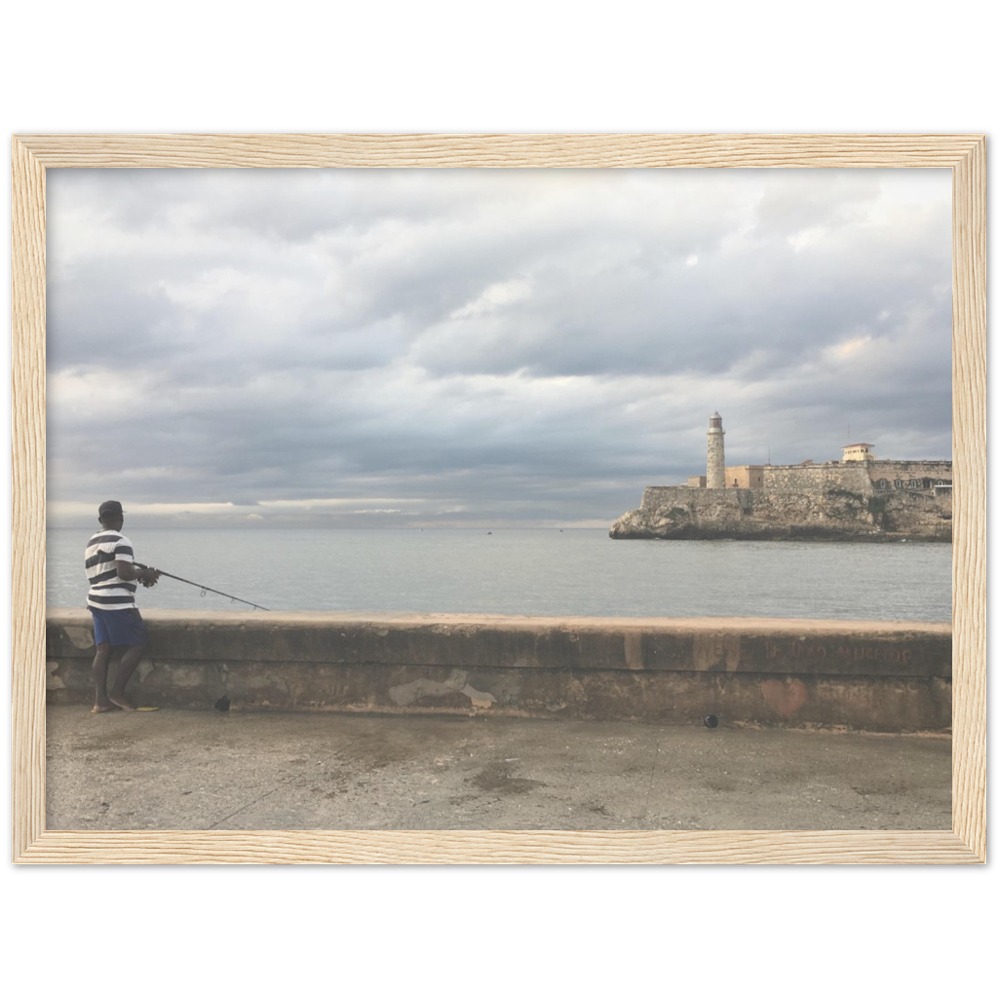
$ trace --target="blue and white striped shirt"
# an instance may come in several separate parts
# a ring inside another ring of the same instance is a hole
[[[108,529],[103,529],[89,539],[85,554],[85,567],[90,586],[87,603],[89,607],[107,610],[116,610],[136,608],[135,600],[136,582],[122,580],[117,573],[116,561],[134,562],[132,544],[128,538],[119,532]]]

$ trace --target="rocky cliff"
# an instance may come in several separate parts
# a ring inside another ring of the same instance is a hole
[[[648,487],[639,508],[622,515],[610,529],[612,539],[707,539],[892,541],[901,539],[951,541],[952,498],[898,490],[885,493],[854,491],[836,487],[808,490],[700,489],[681,487]]]

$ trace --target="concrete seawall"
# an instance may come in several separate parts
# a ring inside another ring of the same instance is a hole
[[[942,730],[951,725],[951,627],[947,624],[712,618],[695,619],[539,618],[466,615],[345,615],[318,613],[157,612],[145,612],[151,644],[128,690],[139,703],[190,708],[246,710],[303,710],[427,714],[476,714],[526,717],[692,723],[711,713],[725,724],[839,725],[881,731]],[[52,704],[87,703],[92,696],[90,666],[94,651],[89,613],[51,608],[47,614],[47,692]]]

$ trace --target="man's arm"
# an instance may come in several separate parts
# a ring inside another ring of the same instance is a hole
[[[151,567],[143,568],[136,567],[133,563],[121,560],[116,560],[116,570],[119,578],[125,581],[139,581],[146,587],[151,587],[155,585],[161,574],[159,570]]]

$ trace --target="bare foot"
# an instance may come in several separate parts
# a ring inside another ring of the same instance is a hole
[[[115,707],[128,711],[133,711],[137,708],[123,695],[113,693],[109,695],[109,699]]]
[[[118,710],[119,706],[110,702],[106,703],[95,703],[91,710],[92,714],[99,714]]]

